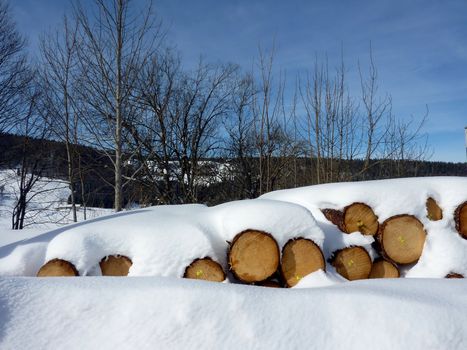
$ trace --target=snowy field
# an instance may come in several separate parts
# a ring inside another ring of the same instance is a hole
[[[22,230],[12,230],[12,217],[13,209],[19,197],[19,186],[20,178],[14,169],[2,169],[0,172],[0,246],[6,245],[11,243],[36,236],[40,234],[64,225],[72,223],[72,217],[71,206],[67,203],[70,192],[68,183],[62,180],[46,178],[47,177],[40,178],[28,195],[27,200],[29,201],[28,208],[25,218],[25,228]],[[99,208],[86,208],[86,217],[92,219],[111,213],[111,210]],[[84,209],[77,205],[77,215],[78,221],[83,221],[84,217]]]
[[[322,349],[341,348],[402,349],[467,349],[467,282],[463,279],[443,279],[451,271],[467,276],[467,241],[457,233],[453,217],[455,208],[467,200],[467,178],[439,177],[331,184],[274,192],[255,200],[233,202],[209,208],[201,205],[163,206],[124,212],[58,228],[19,242],[4,241],[0,250],[0,349],[74,349],[233,348],[309,348]],[[223,284],[182,279],[185,268],[195,259],[209,256],[228,270],[226,254],[228,242],[246,228],[270,232],[281,248],[290,239],[301,237],[310,239],[320,247],[328,260],[336,250],[356,245],[364,247],[374,260],[378,254],[372,245],[374,238],[357,232],[345,234],[325,218],[320,209],[327,208],[340,210],[354,202],[363,202],[372,207],[380,223],[393,215],[408,214],[416,216],[423,225],[427,234],[422,254],[417,263],[408,265],[401,269],[402,278],[366,280],[347,282],[328,262],[325,272],[321,270],[304,277],[294,288],[281,289],[241,285],[229,273]],[[100,277],[99,261],[109,254],[123,254],[132,259],[129,277]],[[41,265],[55,258],[64,259],[74,264],[81,278],[34,278]],[[443,220],[432,221],[427,218],[425,202],[428,197],[434,198],[443,210]]]

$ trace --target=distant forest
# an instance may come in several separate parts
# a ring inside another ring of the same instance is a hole
[[[199,160],[203,163],[196,182],[197,202],[213,205],[232,200],[258,197],[259,193],[259,175],[241,173],[240,159],[230,158],[211,158]],[[335,160],[335,167],[340,173],[332,181],[358,181],[401,177],[446,176],[467,176],[467,163],[459,163],[404,160],[372,160],[368,171],[360,173],[365,161],[357,158],[357,160],[346,160],[339,164]],[[23,160],[23,151],[26,144],[29,160],[37,160],[36,168],[41,170],[41,176],[68,180],[66,148],[63,142],[31,138],[26,140],[24,136],[0,133],[0,168],[19,169]],[[101,152],[90,147],[80,146],[80,153],[82,157],[82,181],[77,181],[74,185],[77,204],[98,207],[113,208],[112,164]],[[302,157],[291,159],[272,159],[273,164],[287,162],[286,167],[273,183],[271,190],[276,190],[317,184],[313,170],[317,162],[316,158],[307,159]],[[161,204],[157,196],[158,188],[150,189],[144,178],[136,179],[124,190],[124,200],[125,206],[138,205],[143,206]],[[259,158],[248,159],[252,169],[258,169]],[[182,192],[174,194],[173,198],[179,198],[171,203],[184,203]],[[182,186],[173,178],[170,185],[176,191]],[[165,182],[161,179],[153,184],[163,187]],[[323,162],[331,162],[328,158]]]

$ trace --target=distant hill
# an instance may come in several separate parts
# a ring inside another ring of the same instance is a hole
[[[359,173],[363,166],[363,160],[344,160],[340,163],[342,180],[347,180],[357,181],[401,177],[426,176],[467,176],[467,163],[457,163],[433,161],[427,161],[373,160],[368,171],[362,174]],[[78,181],[75,185],[77,202],[82,203],[81,193],[85,193],[87,206],[110,208],[113,204],[113,189],[111,185],[113,179],[112,164],[106,156],[95,148],[80,145],[76,148],[81,157],[81,164],[83,171],[83,182]],[[239,194],[237,190],[235,174],[230,175],[225,172],[235,168],[236,159],[213,158],[203,159],[200,168],[203,173],[199,175],[199,201],[211,205],[231,200],[245,198],[244,194]],[[67,162],[65,144],[57,141],[49,140],[28,139],[27,153],[28,157],[37,159],[43,171],[43,176],[67,180]],[[25,140],[24,136],[4,133],[0,133],[0,169],[16,169],[21,163]],[[300,158],[295,160],[298,174],[293,181],[290,176],[285,176],[275,185],[274,189],[280,189],[314,184],[308,177],[311,168],[310,159]],[[139,203],[138,198],[147,190],[138,181],[125,188],[125,204]],[[85,187],[81,192],[81,185]],[[156,198],[152,204],[157,203]],[[178,186],[175,182],[174,187]]]

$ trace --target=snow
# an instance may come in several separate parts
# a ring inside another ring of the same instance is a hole
[[[453,217],[454,209],[467,199],[467,178],[435,177],[329,184],[272,192],[258,199],[232,202],[213,207],[201,205],[160,206],[117,213],[61,227],[19,242],[0,242],[0,349],[42,348],[98,349],[196,348],[306,348],[451,349],[467,349],[467,280],[437,279],[453,271],[467,276],[467,241],[456,232]],[[417,216],[427,230],[427,238],[420,261],[403,269],[403,275],[410,278],[348,282],[330,266],[304,277],[293,289],[278,289],[235,284],[230,275],[225,284],[182,279],[184,268],[197,258],[209,256],[227,268],[226,254],[229,241],[245,229],[263,230],[272,234],[281,248],[290,238],[307,237],[319,245],[328,259],[336,249],[354,245],[363,245],[374,259],[377,255],[371,246],[374,238],[357,233],[344,234],[324,218],[320,210],[324,208],[342,209],[353,202],[363,202],[371,206],[381,222],[394,215],[406,213]],[[75,264],[82,278],[38,278],[17,276],[34,276],[42,264],[53,258],[65,259]],[[108,254],[124,254],[134,261],[127,278],[99,276],[98,261]],[[443,220],[433,222],[426,218],[425,201],[431,195],[443,209]]]
[[[465,326],[467,305],[465,294],[467,282],[460,280],[412,279],[358,281],[311,289],[279,289],[168,278],[148,277],[134,278],[89,277],[85,278],[0,278],[0,349],[182,349],[297,349],[301,348],[324,349],[467,349],[467,330]]]
[[[0,169],[0,245],[6,241],[4,238],[6,234],[11,235],[11,239],[15,240],[14,236],[23,237],[16,240],[22,239],[28,236],[32,236],[38,232],[45,232],[51,229],[72,223],[72,216],[71,205],[68,204],[68,199],[70,195],[70,190],[67,182],[60,179],[54,179],[46,177],[40,177],[27,196],[28,204],[28,208],[25,218],[25,230],[10,232],[11,231],[11,219],[14,207],[18,199],[20,178],[15,169]],[[96,208],[88,207],[86,210],[86,217],[89,219],[96,218],[111,213],[111,209]],[[77,217],[78,221],[84,221],[84,209],[77,204]]]

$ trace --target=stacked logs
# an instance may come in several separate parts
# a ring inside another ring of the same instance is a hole
[[[338,273],[350,280],[370,278],[400,278],[399,266],[412,264],[417,262],[422,254],[426,238],[426,232],[422,223],[414,215],[402,214],[393,216],[385,220],[382,224],[378,224],[378,218],[370,207],[363,203],[353,203],[341,211],[333,209],[323,209],[322,211],[325,217],[345,233],[359,232],[365,235],[374,235],[376,239],[374,246],[381,257],[372,262],[364,247],[350,247],[334,252],[330,261]],[[457,230],[461,237],[467,239],[467,201],[456,207],[454,215]],[[426,203],[427,218],[432,221],[437,221],[443,219],[443,211],[434,198],[428,197]],[[447,274],[446,278],[463,278],[462,274],[454,273]]]
[[[227,258],[231,273],[239,282],[267,287],[293,287],[305,276],[320,269],[325,270],[326,266],[324,256],[319,246],[311,240],[299,237],[289,240],[282,248],[282,258],[278,243],[271,234],[256,230],[246,230],[236,235],[228,247]],[[183,276],[185,278],[196,279],[217,282],[223,282],[227,276],[220,264],[209,257],[196,259],[186,267]],[[99,264],[103,276],[127,276],[132,263],[131,259],[122,255],[111,255],[103,258]],[[72,263],[61,259],[54,259],[43,265],[36,276],[43,277],[54,277],[79,276],[78,271]]]
[[[333,209],[322,209],[324,216],[346,234],[357,232],[375,237],[375,247],[380,256],[374,262],[365,248],[358,246],[347,247],[334,252],[329,260],[339,274],[349,280],[373,278],[400,278],[399,267],[416,263],[422,254],[426,238],[426,232],[422,223],[413,215],[403,214],[392,216],[380,224],[376,215],[370,206],[364,203],[357,202],[346,206],[342,211]],[[281,249],[272,235],[266,232],[250,229],[237,234],[229,244],[227,259],[230,273],[239,282],[267,287],[293,287],[305,276],[318,270],[326,271],[326,262],[322,251],[316,243],[303,237],[298,237],[288,240]],[[227,275],[221,264],[208,257],[194,259],[185,269],[182,277],[217,282],[226,281]],[[103,257],[99,264],[102,276],[127,276],[132,265],[132,260],[125,255],[110,255]],[[52,259],[41,267],[36,276],[79,276],[79,272],[72,263],[61,259]],[[458,206],[453,214],[457,231],[462,238],[467,239],[467,201]],[[434,221],[441,220],[444,213],[434,198],[429,197],[426,202],[427,219]],[[450,272],[445,278],[464,278],[460,273]]]

